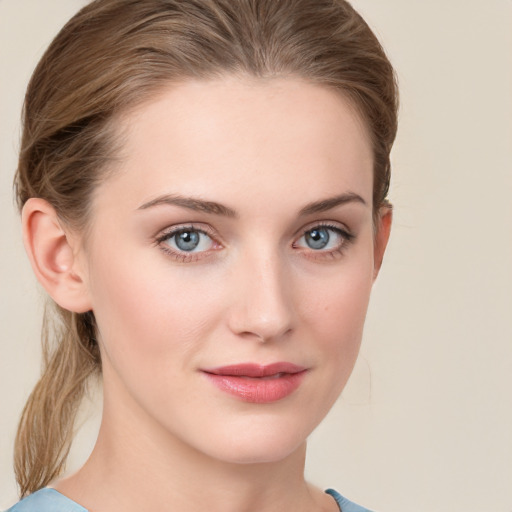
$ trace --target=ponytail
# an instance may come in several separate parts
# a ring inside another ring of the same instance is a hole
[[[42,375],[31,394],[22,413],[15,442],[14,468],[21,498],[47,485],[63,472],[72,441],[75,418],[91,376],[99,372],[101,367],[99,349],[94,337],[94,318],[92,313],[78,314],[69,312],[56,305],[59,325],[52,325],[54,316],[47,305],[44,316],[42,341],[43,347],[43,368]]]

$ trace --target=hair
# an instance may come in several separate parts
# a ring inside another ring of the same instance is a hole
[[[170,83],[194,79],[208,80],[232,74],[259,78],[290,77],[329,87],[342,93],[355,106],[369,131],[374,158],[373,214],[386,205],[390,176],[390,151],[396,134],[398,93],[393,69],[377,39],[360,15],[345,0],[96,0],[87,5],[66,24],[50,45],[33,73],[25,97],[21,149],[15,181],[16,198],[20,210],[30,197],[43,198],[54,207],[61,221],[73,229],[83,230],[87,227],[94,189],[105,176],[121,145],[115,122],[127,111],[149,100]],[[101,374],[101,362],[92,312],[81,314],[71,313],[54,304],[56,317],[47,309],[43,326],[43,372],[22,413],[15,446],[15,470],[21,497],[41,488],[62,473],[71,444],[76,413],[91,376]]]

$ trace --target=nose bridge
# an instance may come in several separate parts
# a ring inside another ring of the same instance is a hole
[[[262,341],[278,338],[292,329],[293,325],[293,306],[290,290],[290,276],[285,262],[276,250],[260,245],[259,249],[250,251],[239,263],[236,275],[238,292],[233,307],[231,318],[231,329],[238,334],[252,335]]]

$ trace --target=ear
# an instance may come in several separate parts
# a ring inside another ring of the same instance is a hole
[[[373,279],[375,280],[377,277],[381,267],[385,251],[390,235],[392,220],[392,205],[385,205],[380,208],[377,221],[374,246],[374,274]]]
[[[73,238],[66,232],[61,223],[54,208],[45,200],[38,198],[30,198],[24,206],[22,213],[22,224],[24,245],[34,272],[39,282],[58,305],[67,310],[78,313],[82,313],[91,310],[87,289],[79,264]]]

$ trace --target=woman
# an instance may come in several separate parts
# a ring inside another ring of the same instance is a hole
[[[393,70],[376,38],[358,14],[343,0],[98,0],[85,7],[63,28],[39,63],[27,90],[22,145],[15,186],[22,216],[25,245],[36,276],[53,300],[61,322],[56,333],[46,334],[46,368],[24,410],[17,438],[15,468],[23,499],[12,511],[37,510],[234,510],[365,511],[333,491],[324,492],[304,482],[305,441],[341,393],[357,357],[371,287],[380,268],[391,225],[391,209],[386,199],[389,183],[389,153],[395,136],[397,99]],[[90,376],[102,374],[104,397],[103,418],[96,446],[86,464],[74,475],[58,481],[70,446],[74,416]]]

